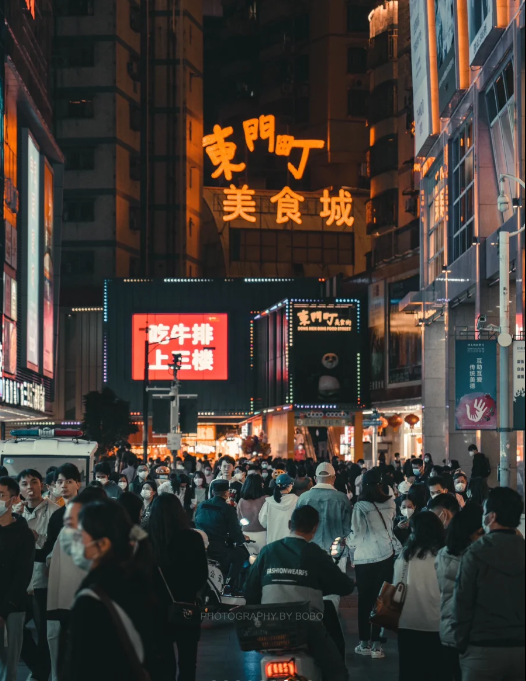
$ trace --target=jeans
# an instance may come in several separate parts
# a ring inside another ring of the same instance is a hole
[[[489,648],[470,645],[465,653],[460,656],[460,663],[463,681],[523,681],[526,673],[525,666],[525,648]]]
[[[201,632],[200,627],[178,628],[175,633],[174,639],[177,646],[177,662],[179,670],[178,681],[196,681],[196,676],[198,648]]]
[[[0,681],[16,681],[17,677],[17,668],[19,663],[22,647],[24,627],[26,614],[23,611],[9,614],[6,621],[6,626],[0,628]],[[4,645],[7,637],[7,647]]]
[[[427,681],[444,681],[449,678],[445,673],[443,665],[444,648],[441,643],[439,633],[400,629],[398,633],[399,667],[399,681],[422,681],[423,677]]]
[[[371,641],[376,642],[380,642],[380,628],[370,624],[370,616],[384,582],[392,582],[394,570],[394,556],[384,561],[362,565],[356,565],[356,579],[358,591],[358,613],[359,635],[360,641],[367,642]]]
[[[51,669],[51,681],[59,681],[59,655],[61,635],[61,623],[57,620],[49,620],[47,626],[47,637],[50,655]]]
[[[30,630],[25,626],[24,630],[23,643],[21,657],[31,671],[33,678],[39,681],[47,681],[51,667],[50,656],[47,637],[47,589],[35,589],[34,594],[29,596],[28,601],[28,607],[26,615],[26,624],[32,620],[34,621],[37,634],[37,641],[36,643]]]

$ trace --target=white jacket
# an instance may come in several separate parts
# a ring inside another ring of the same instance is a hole
[[[393,533],[394,521],[396,514],[396,505],[393,497],[386,502],[374,504],[366,501],[360,501],[355,504],[352,519],[352,531],[347,542],[350,548],[354,550],[354,565],[363,565],[381,562],[402,551],[402,546]]]
[[[439,632],[440,628],[441,604],[441,597],[435,565],[435,557],[430,551],[424,559],[414,557],[409,561],[405,583],[407,587],[405,600],[398,628],[428,632]],[[402,581],[406,562],[401,555],[395,563],[394,578],[393,583],[397,584]]]
[[[277,503],[272,496],[267,498],[259,514],[259,522],[267,531],[267,544],[283,539],[290,535],[289,523],[299,499],[295,494],[290,493],[282,496],[281,503]]]
[[[38,536],[36,540],[36,548],[39,549],[43,547],[46,541],[49,521],[53,513],[60,507],[45,497],[32,513],[24,506],[22,515],[27,522],[30,529],[36,532]],[[28,592],[33,593],[34,589],[47,588],[48,584],[48,571],[45,563],[35,561],[31,583],[28,587]]]

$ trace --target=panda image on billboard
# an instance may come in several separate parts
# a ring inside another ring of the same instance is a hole
[[[319,379],[318,386],[318,396],[323,400],[339,398],[341,387],[339,379],[335,372],[339,364],[339,359],[337,354],[333,353],[327,353],[321,358],[321,363],[323,367],[322,374]]]

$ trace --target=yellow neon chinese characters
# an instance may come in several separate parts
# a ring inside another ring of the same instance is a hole
[[[283,224],[289,222],[291,220],[297,224],[302,224],[300,208],[300,202],[304,202],[304,197],[292,191],[289,187],[285,187],[281,192],[270,199],[271,203],[277,203],[277,209],[278,211],[276,220],[277,224]]]
[[[237,150],[237,144],[224,141],[233,134],[233,128],[229,127],[222,129],[220,125],[215,125],[213,134],[203,137],[203,145],[214,166],[218,166],[212,175],[213,178],[217,178],[223,174],[228,181],[232,180],[232,172],[242,172],[246,167],[245,163],[236,164],[232,163]]]
[[[241,189],[235,187],[235,185],[231,185],[223,190],[227,198],[223,202],[223,208],[225,212],[222,219],[227,222],[240,218],[252,223],[256,223],[256,217],[251,214],[256,212],[256,203],[253,197],[256,191],[248,189],[248,185],[244,185]]]
[[[268,148],[269,153],[273,153],[275,149],[275,116],[271,115],[266,116],[262,115],[261,117],[244,121],[243,126],[245,134],[245,138],[248,149],[252,152],[255,150],[254,142],[260,139],[269,141]]]
[[[324,189],[323,195],[320,199],[324,209],[320,212],[320,217],[327,218],[326,225],[331,227],[335,222],[337,226],[341,226],[345,225],[350,227],[354,224],[355,218],[351,215],[353,200],[351,193],[341,188],[337,197],[330,197],[328,189]]]
[[[302,149],[302,153],[299,166],[296,168],[292,163],[288,162],[288,169],[296,180],[302,179],[305,171],[311,149],[323,149],[325,146],[325,140],[296,140],[293,136],[287,135],[278,135],[276,142],[276,155],[285,156],[289,157],[293,149],[297,148]]]

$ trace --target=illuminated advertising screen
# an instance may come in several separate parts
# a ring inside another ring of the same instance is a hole
[[[173,363],[173,353],[180,353],[182,363],[178,376],[179,380],[222,381],[228,380],[228,314],[134,314],[132,320],[132,380],[143,380],[145,372],[146,339],[148,339],[148,347],[149,379],[153,381],[170,381],[174,377],[169,365]]]
[[[39,288],[40,254],[39,228],[40,222],[40,153],[31,137],[28,133],[27,142],[27,195],[26,199],[27,221],[27,262],[26,283],[27,289],[26,350],[27,367],[37,372],[39,371]]]
[[[439,104],[440,112],[443,112],[451,100],[457,88],[456,43],[456,23],[455,0],[435,0],[435,14],[437,59],[439,90]]]
[[[324,304],[294,301],[291,311],[293,335],[290,349],[292,353],[292,365],[293,399],[296,404],[310,405],[325,404],[348,404],[359,405],[361,401],[361,368],[359,307],[357,303]]]
[[[53,173],[50,166],[46,163],[44,169],[44,254],[43,258],[44,280],[43,305],[43,370],[45,375],[52,378],[54,373],[54,295],[53,262],[54,195],[53,184]]]

